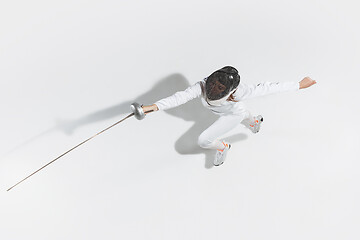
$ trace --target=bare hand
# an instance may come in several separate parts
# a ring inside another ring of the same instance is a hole
[[[317,83],[316,82],[316,81],[310,78],[310,77],[307,77],[303,78],[300,82],[300,89],[307,88]]]
[[[157,105],[156,104],[152,104],[154,105],[142,106],[142,107],[145,114],[147,114],[148,111],[148,113],[152,111],[157,111],[158,109]]]

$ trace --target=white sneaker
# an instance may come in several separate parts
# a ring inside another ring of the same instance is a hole
[[[228,151],[231,147],[231,144],[230,144],[226,142],[222,141],[223,145],[224,143],[225,148],[222,150],[218,149],[216,152],[215,158],[214,161],[214,165],[217,166],[218,166],[224,163],[226,156],[226,155]]]
[[[261,124],[263,121],[263,117],[260,115],[256,116],[258,117],[254,117],[254,122],[247,125],[245,126],[247,127],[254,133],[258,133],[260,129]]]

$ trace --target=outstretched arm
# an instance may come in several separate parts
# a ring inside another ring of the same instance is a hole
[[[306,77],[299,82],[265,82],[257,84],[240,84],[237,90],[234,94],[235,98],[235,100],[242,100],[271,94],[289,91],[294,91],[305,88],[309,87],[317,82],[313,80],[309,77]]]
[[[151,110],[156,111],[161,110],[165,110],[176,107],[185,103],[201,95],[201,90],[200,81],[182,91],[179,91],[172,95],[168,97],[162,99],[154,103],[153,105],[143,106],[143,109],[145,112]]]

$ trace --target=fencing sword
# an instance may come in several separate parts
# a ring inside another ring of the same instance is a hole
[[[145,118],[145,114],[154,111],[152,110],[145,112],[144,111],[142,107],[144,105],[141,105],[135,102],[130,105],[130,110],[133,112],[127,116],[119,121],[106,128],[87,139],[70,149],[57,157],[43,166],[26,177],[8,189],[6,190],[9,191],[13,188],[32,176],[38,172],[51,164],[71,151],[95,137],[106,131],[111,128],[129,118],[133,116],[135,116],[136,119],[141,120]]]

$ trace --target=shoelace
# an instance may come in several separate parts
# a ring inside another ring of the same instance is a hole
[[[222,149],[217,149],[218,151],[223,152],[226,147],[228,147],[228,144],[225,144],[222,140],[223,145],[225,146],[224,149],[220,150]]]
[[[251,127],[253,127],[259,123],[260,122],[256,119],[253,119],[255,120],[255,124],[253,125],[250,124]]]

